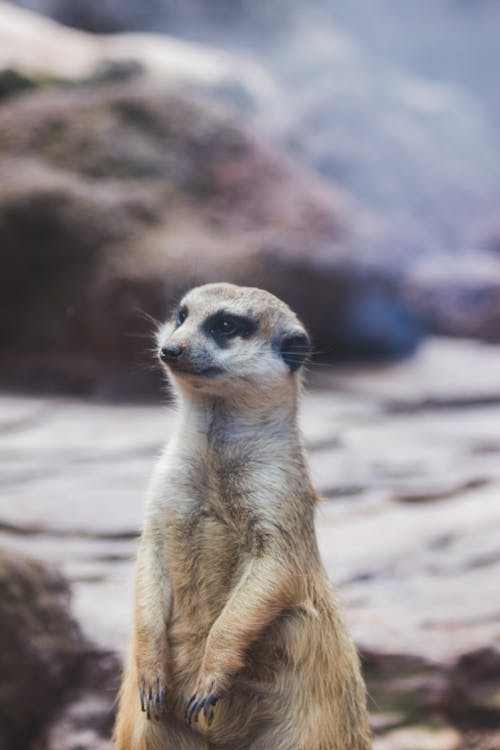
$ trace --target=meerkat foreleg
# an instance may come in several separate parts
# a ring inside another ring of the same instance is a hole
[[[279,554],[272,555],[252,560],[248,565],[241,578],[221,613],[210,629],[205,646],[204,654],[194,690],[186,709],[186,716],[189,723],[196,722],[201,711],[210,724],[213,707],[225,694],[229,688],[232,676],[244,665],[244,652],[258,635],[291,601],[291,574],[279,560]]]
[[[165,700],[168,687],[168,653],[167,626],[171,605],[171,588],[164,562],[164,541],[154,528],[146,528],[142,537],[137,559],[136,578],[136,596],[134,646],[138,684],[138,700],[140,699],[142,710],[146,712],[148,717],[158,719],[165,709]]]

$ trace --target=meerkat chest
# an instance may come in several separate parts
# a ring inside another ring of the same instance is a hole
[[[271,470],[263,468],[262,461],[256,461],[250,456],[242,456],[240,451],[222,451],[207,454],[194,451],[186,453],[173,451],[164,461],[161,474],[161,493],[165,510],[165,521],[178,539],[188,539],[193,542],[205,537],[215,540],[220,533],[230,544],[234,538],[244,544],[247,540],[248,533],[257,523],[264,510],[263,506],[269,490]]]
[[[245,555],[248,547],[251,543],[250,536],[257,523],[255,508],[252,508],[250,494],[240,485],[229,479],[225,482],[206,474],[200,469],[195,482],[185,482],[177,490],[166,508],[165,527],[170,549],[176,557],[199,561],[200,565],[219,567],[224,559],[228,558],[233,566]]]
[[[181,610],[191,609],[195,601],[198,613],[205,612],[203,619],[212,620],[224,604],[252,553],[253,540],[259,526],[258,513],[252,502],[252,489],[241,475],[237,475],[226,467],[222,470],[205,461],[191,460],[175,461],[167,466],[162,478],[163,525],[166,543],[167,566],[174,590],[174,599]]]

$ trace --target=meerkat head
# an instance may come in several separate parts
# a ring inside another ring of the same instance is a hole
[[[307,332],[296,316],[285,303],[264,290],[224,283],[214,283],[194,288],[183,297],[172,316],[158,331],[159,356],[171,376],[181,385],[200,391],[220,395],[245,387],[259,390],[273,388],[293,381],[309,354],[310,344]]]

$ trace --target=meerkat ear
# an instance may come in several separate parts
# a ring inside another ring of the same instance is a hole
[[[284,361],[289,368],[291,372],[295,372],[306,360],[310,353],[310,341],[308,336],[303,332],[298,332],[286,335],[281,339],[279,350]]]

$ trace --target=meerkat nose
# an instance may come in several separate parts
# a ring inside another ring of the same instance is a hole
[[[165,362],[178,360],[182,355],[184,351],[184,346],[177,344],[173,344],[168,346],[163,347],[160,352],[160,358]]]

